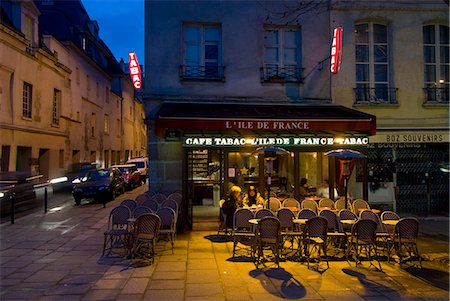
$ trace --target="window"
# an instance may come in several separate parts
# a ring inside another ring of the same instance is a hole
[[[223,68],[221,65],[221,30],[219,25],[206,25],[186,24],[184,27],[184,63],[181,70],[181,79],[223,80]]]
[[[80,83],[80,70],[77,66],[76,69],[76,82],[78,86]]]
[[[34,21],[30,16],[26,15],[25,18],[25,30],[24,35],[25,33],[25,37],[29,42],[30,46],[33,46],[34,28]]]
[[[109,89],[107,86],[105,89],[105,102],[108,103],[109,103]]]
[[[390,62],[388,36],[388,28],[386,25],[371,23],[365,23],[355,25],[355,35],[356,89],[355,91],[356,103],[384,103],[389,104],[396,103],[396,89],[392,88],[390,82],[389,66]]]
[[[95,137],[95,129],[96,119],[96,115],[95,113],[91,113],[91,137]]]
[[[32,117],[32,85],[26,82],[24,82],[23,87],[23,96],[22,109],[23,107],[22,115],[23,117],[30,118]]]
[[[110,122],[109,115],[107,114],[105,114],[104,119],[104,132],[105,134],[109,134],[110,130]]]
[[[56,89],[54,89],[53,97],[52,112],[52,124],[55,125],[59,125],[60,112],[61,102],[61,91]]]
[[[423,27],[424,57],[424,72],[425,94],[425,103],[449,103],[449,89],[450,85],[449,80],[449,53],[450,49],[449,44],[449,27],[442,25],[428,25]]]
[[[301,66],[300,43],[300,33],[297,27],[267,27],[265,30],[265,58],[264,65],[262,69],[262,81],[271,82],[301,82]]]
[[[59,151],[59,168],[64,168],[64,151],[65,150],[61,149]]]

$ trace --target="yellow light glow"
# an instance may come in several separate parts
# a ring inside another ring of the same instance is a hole
[[[254,138],[245,138],[245,143],[248,144],[253,144],[254,140]]]
[[[313,158],[316,159],[317,159],[317,152],[313,152],[312,155]]]
[[[439,82],[441,84],[445,83],[445,80],[444,79],[440,79]]]
[[[344,142],[344,138],[343,138],[337,137],[339,138],[335,138],[335,142],[339,144],[343,144]]]

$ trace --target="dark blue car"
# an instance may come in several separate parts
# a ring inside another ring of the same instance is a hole
[[[93,198],[99,201],[104,201],[104,202],[115,199],[116,195],[120,194],[125,192],[125,182],[120,171],[115,168],[103,168],[89,171],[86,174],[80,181],[81,182],[74,184],[72,193],[75,200],[75,204],[79,205],[82,199],[89,198]]]

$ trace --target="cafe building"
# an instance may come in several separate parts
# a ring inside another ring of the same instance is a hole
[[[163,102],[156,111],[152,138],[155,147],[150,147],[150,169],[157,168],[158,177],[150,177],[150,190],[157,192],[168,192],[181,189],[184,197],[185,215],[188,227],[192,225],[194,207],[216,207],[217,213],[219,200],[226,197],[231,186],[238,185],[244,193],[251,186],[255,187],[266,200],[270,189],[271,196],[292,197],[302,200],[299,189],[301,179],[305,178],[312,194],[319,194],[325,180],[329,182],[326,193],[333,198],[338,197],[334,191],[343,196],[343,168],[340,160],[326,156],[325,152],[335,149],[350,148],[366,154],[370,136],[375,134],[376,124],[375,116],[337,105],[305,105],[290,103],[281,103],[195,102]],[[361,198],[367,197],[367,178],[363,176],[367,171],[367,159],[355,159],[351,165],[353,171],[349,183],[349,194]],[[281,153],[274,153],[269,150],[274,147],[286,151]],[[360,195],[354,195],[357,185],[361,186]]]

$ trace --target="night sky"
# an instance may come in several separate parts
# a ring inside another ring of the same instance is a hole
[[[144,0],[81,0],[90,18],[97,21],[100,29],[99,32],[100,37],[106,44],[112,52],[118,61],[122,58],[128,63],[128,52],[135,51],[140,65],[144,65]]]

